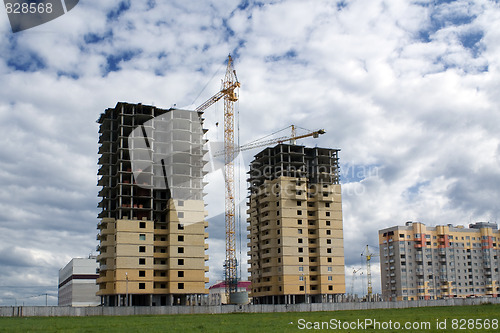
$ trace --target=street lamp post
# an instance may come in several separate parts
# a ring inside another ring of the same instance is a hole
[[[126,277],[126,306],[129,306],[129,301],[128,297],[129,299],[128,292],[128,272],[125,273]]]
[[[307,288],[306,281],[306,277],[304,274],[304,289],[305,297],[305,301],[306,305],[308,303],[307,300]]]

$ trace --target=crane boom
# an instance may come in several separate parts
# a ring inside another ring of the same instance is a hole
[[[294,131],[292,131],[292,136],[290,137],[285,136],[271,139],[263,141],[255,141],[248,144],[242,145],[234,148],[234,152],[236,153],[253,149],[278,143],[279,144],[289,141],[291,141],[294,145],[296,140],[301,138],[312,137],[317,138],[321,135],[326,133],[325,129],[320,129],[303,135],[297,136],[294,135]],[[224,151],[218,151],[213,154],[213,156],[221,156],[226,152]],[[294,125],[291,126],[294,127]]]
[[[231,100],[236,101],[238,99],[234,91],[235,89],[240,87],[240,83],[237,81],[232,83],[226,88],[223,87],[220,91],[211,97],[202,104],[195,109],[195,111],[200,112],[202,112],[218,101],[222,98],[226,96],[230,96]]]

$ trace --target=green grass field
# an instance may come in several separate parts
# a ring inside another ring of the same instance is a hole
[[[323,329],[338,332],[446,332],[454,331],[460,332],[500,332],[500,305],[485,304],[487,305],[448,307],[434,307],[402,309],[322,312],[292,313],[233,314],[213,315],[176,315],[154,316],[86,317],[40,317],[18,318],[0,318],[0,332],[127,332],[290,332],[305,331],[309,328],[317,328],[323,325]],[[409,323],[409,329],[405,329],[405,323]],[[436,328],[439,322],[442,329]],[[401,325],[400,329],[396,329],[397,324]]]

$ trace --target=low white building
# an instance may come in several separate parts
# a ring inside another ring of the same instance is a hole
[[[96,296],[96,292],[99,290],[95,280],[99,277],[98,264],[95,256],[89,256],[89,258],[74,258],[63,268],[59,270],[58,301],[58,306],[96,306],[100,305],[100,297]]]
[[[226,286],[224,281],[220,281],[210,287],[209,288],[209,304],[212,305],[228,304],[226,292]],[[251,292],[251,281],[239,281],[237,287],[237,292],[241,293],[242,292]],[[251,302],[249,297],[245,304]]]

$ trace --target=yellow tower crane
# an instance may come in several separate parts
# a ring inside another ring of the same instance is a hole
[[[257,140],[242,146],[235,146],[234,137],[234,103],[239,99],[235,89],[240,87],[233,65],[232,57],[229,54],[227,63],[226,72],[222,85],[221,90],[195,109],[198,112],[202,112],[224,97],[224,148],[222,153],[216,153],[215,156],[224,154],[225,188],[225,223],[226,245],[226,256],[224,265],[226,292],[229,301],[231,304],[231,295],[237,291],[237,285],[238,281],[237,272],[238,263],[236,257],[235,210],[234,160],[236,153],[242,151],[277,143],[281,143],[289,141],[294,145],[297,139],[312,137],[316,138],[320,135],[326,132],[322,129],[297,136],[295,126],[291,125],[292,132],[291,136],[280,137],[263,141]]]
[[[371,264],[370,264],[372,257],[378,256],[378,254],[370,251],[369,246],[370,245],[366,245],[366,247],[364,250],[360,255],[366,257],[367,277],[367,300],[369,300],[372,294],[372,285]]]
[[[209,107],[224,97],[224,159],[225,183],[226,187],[225,198],[225,223],[226,243],[225,276],[226,292],[229,301],[232,294],[237,291],[237,266],[235,238],[235,219],[234,176],[234,166],[233,162],[235,154],[234,131],[234,103],[238,100],[238,96],[235,90],[240,87],[233,65],[232,57],[229,54],[227,63],[226,72],[220,91],[194,110],[198,112],[202,112]]]

